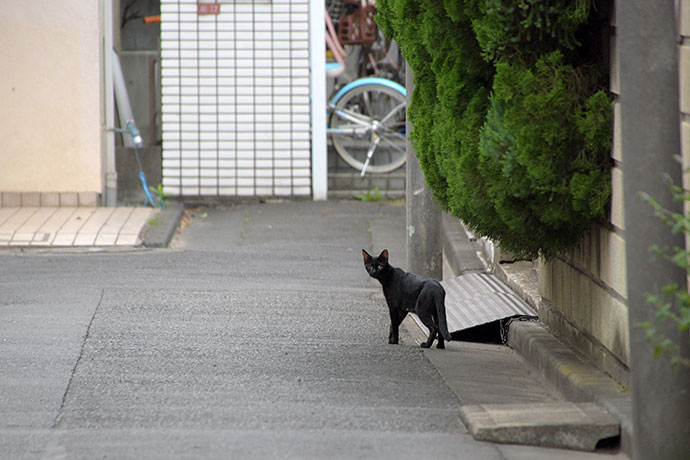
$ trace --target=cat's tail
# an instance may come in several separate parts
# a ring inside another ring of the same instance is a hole
[[[452,339],[451,335],[448,330],[447,326],[445,304],[445,291],[441,288],[434,296],[434,300],[437,312],[438,324],[439,328],[439,332],[443,339],[447,341],[451,341]]]

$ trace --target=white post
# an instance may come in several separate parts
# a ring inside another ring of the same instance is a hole
[[[312,169],[312,192],[314,200],[327,200],[327,186],[328,182],[327,171],[326,113],[325,33],[325,0],[310,0],[310,10],[309,25],[310,30],[311,94],[311,126],[312,137],[311,141]]]

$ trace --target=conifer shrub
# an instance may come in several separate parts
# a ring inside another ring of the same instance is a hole
[[[396,40],[414,72],[415,88],[408,114],[413,127],[411,137],[427,182],[439,204],[481,234],[499,241],[502,247],[527,257],[551,256],[574,247],[593,221],[603,216],[609,200],[609,155],[612,131],[611,97],[605,91],[608,62],[603,62],[600,43],[596,42],[599,15],[589,0],[378,0],[377,22],[386,35]]]
[[[478,12],[472,22],[477,39],[487,60],[514,60],[518,58],[528,62],[534,62],[539,56],[563,48],[572,49],[580,44],[576,35],[581,25],[587,21],[593,0],[553,0],[549,1],[529,0],[485,0],[475,2]]]

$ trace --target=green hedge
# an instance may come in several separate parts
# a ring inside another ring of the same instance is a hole
[[[396,39],[414,72],[415,88],[407,115],[414,126],[411,136],[427,182],[441,206],[483,235],[499,241],[502,247],[528,257],[550,256],[574,247],[593,220],[603,217],[610,195],[609,177],[612,115],[610,95],[605,91],[608,65],[601,53],[601,15],[590,0],[378,0],[377,22],[387,36]]]

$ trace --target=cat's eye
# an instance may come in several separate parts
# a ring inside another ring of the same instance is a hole
[[[378,270],[382,270],[383,268],[383,266],[382,265],[378,265],[377,268]]]

